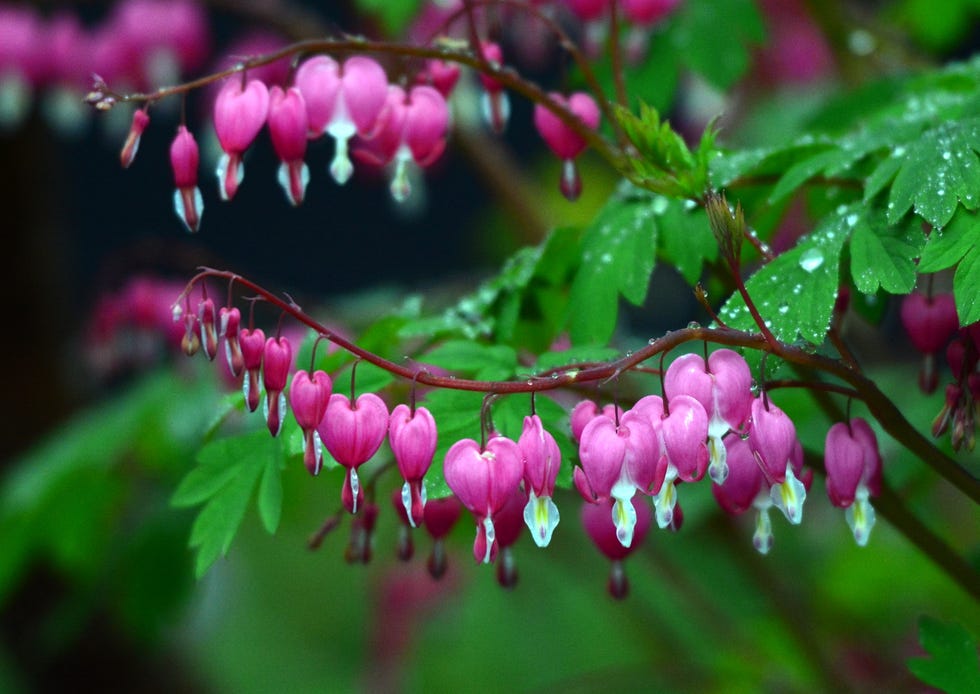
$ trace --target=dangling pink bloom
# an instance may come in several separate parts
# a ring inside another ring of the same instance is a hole
[[[434,457],[438,438],[435,420],[427,408],[418,406],[414,411],[406,405],[400,404],[392,410],[389,423],[389,443],[401,474],[405,481],[401,492],[404,509],[411,527],[416,527],[422,522],[426,498],[426,491],[423,478],[430,466]]]
[[[709,474],[715,483],[722,484],[727,474],[727,467],[722,439],[729,430],[743,431],[749,417],[753,398],[751,391],[752,378],[750,369],[742,356],[732,350],[720,349],[711,354],[706,365],[703,358],[696,354],[686,354],[674,360],[668,368],[664,377],[664,392],[671,401],[674,396],[684,394],[693,397],[703,406],[709,417],[708,430],[708,447],[710,455]]]
[[[275,151],[281,162],[278,172],[278,181],[292,205],[296,206],[302,202],[309,179],[309,170],[303,159],[305,155],[307,142],[308,121],[306,107],[301,92],[294,86],[285,91],[277,86],[273,86],[269,93],[269,104],[268,123],[270,134]]]
[[[128,168],[134,160],[139,147],[141,136],[148,126],[150,121],[146,108],[134,110],[131,127],[126,140],[120,154],[120,160],[123,168]]]
[[[564,3],[575,16],[582,22],[584,31],[583,42],[583,48],[587,56],[594,58],[600,56],[608,31],[609,0],[564,0]]]
[[[464,506],[475,516],[477,524],[477,535],[474,544],[474,556],[478,562],[491,563],[495,558],[498,548],[495,535],[494,518],[520,483],[523,473],[523,467],[520,449],[514,441],[501,436],[493,436],[482,449],[476,441],[468,438],[457,442],[447,452],[444,463],[444,476],[447,484]]]
[[[617,406],[612,404],[599,408],[597,404],[590,400],[582,400],[573,409],[570,416],[570,423],[573,440],[580,442],[582,432],[587,424],[594,418],[598,416],[604,416],[612,421],[616,421],[617,416],[623,413]]]
[[[399,520],[399,526],[396,550],[396,555],[400,561],[409,561],[414,555],[414,544],[411,531],[416,526],[410,523],[402,498],[401,490],[396,488],[392,490],[391,499],[392,506]]]
[[[751,449],[748,440],[733,432],[726,435],[723,439],[723,444],[726,448],[729,473],[723,483],[712,483],[712,491],[718,504],[728,513],[735,515],[740,514],[754,507],[757,512],[753,544],[756,550],[762,554],[766,554],[772,549],[773,539],[769,508],[773,505],[769,487],[762,470]]]
[[[423,85],[413,87],[407,94],[400,86],[389,86],[386,104],[380,116],[372,139],[355,153],[360,157],[380,167],[394,161],[395,169],[390,185],[391,196],[398,202],[404,202],[411,193],[408,166],[413,163],[421,167],[428,167],[441,155],[445,147],[445,139],[449,118],[448,106],[439,92],[432,87]]]
[[[184,125],[180,125],[170,148],[170,158],[175,181],[174,202],[175,212],[190,233],[198,230],[203,209],[203,199],[197,184],[197,173],[199,162],[199,152],[197,144],[193,136]]]
[[[536,104],[534,110],[534,124],[539,134],[549,147],[562,161],[562,172],[560,182],[560,188],[564,196],[572,202],[581,195],[582,184],[574,159],[586,148],[587,144],[580,134],[567,125],[543,104]],[[594,99],[585,92],[576,92],[567,99],[558,93],[549,93],[549,98],[572,113],[589,129],[593,130],[597,129],[600,121],[600,111]]]
[[[183,316],[184,322],[184,335],[181,342],[181,346],[182,350],[186,356],[190,357],[196,354],[200,347],[200,340],[197,327],[198,321],[196,316],[189,312]]]
[[[770,487],[770,494],[773,502],[793,525],[802,521],[802,509],[806,496],[805,482],[798,478],[792,462],[798,445],[794,423],[786,414],[766,397],[753,399],[751,407],[751,425],[748,438],[750,449],[760,465]]]
[[[493,132],[499,134],[504,132],[510,115],[510,104],[508,95],[503,86],[499,81],[487,74],[480,73],[479,78],[484,90],[481,96],[481,109],[484,120]],[[481,49],[483,56],[491,67],[498,68],[503,64],[502,50],[498,44],[491,42],[482,42]]]
[[[320,370],[315,371],[312,376],[306,370],[300,370],[295,373],[290,387],[289,396],[290,403],[294,416],[304,435],[303,442],[304,463],[311,475],[317,476],[322,466],[322,441],[317,430],[324,417],[332,389],[332,382],[328,375]]]
[[[830,427],[825,441],[825,459],[827,492],[833,505],[846,509],[846,519],[858,546],[865,546],[875,521],[875,511],[868,498],[880,494],[882,463],[875,433],[864,419],[854,417],[849,423],[839,422]]]
[[[265,391],[264,412],[269,430],[273,437],[279,436],[286,414],[286,398],[284,393],[292,363],[292,347],[288,339],[280,336],[275,338],[269,337],[265,344],[263,358],[263,378]]]
[[[432,85],[444,98],[448,100],[459,79],[461,72],[459,66],[454,62],[432,59],[427,61],[425,69],[419,74],[416,81],[420,84]]]
[[[548,546],[554,530],[560,519],[559,511],[552,499],[554,492],[555,483],[561,462],[561,453],[553,436],[543,428],[543,424],[537,414],[525,417],[521,435],[518,441],[523,460],[525,489],[528,496],[523,512],[523,518],[536,544],[542,548]]]
[[[511,494],[501,509],[495,516],[494,521],[496,541],[499,548],[498,558],[496,562],[496,576],[499,585],[507,590],[515,587],[518,581],[518,574],[513,552],[511,548],[521,536],[525,526],[523,513],[528,497],[518,486]]]
[[[111,35],[119,42],[129,61],[135,64],[130,68],[138,77],[138,84],[144,88],[155,88],[179,81],[181,75],[199,69],[210,52],[209,30],[206,13],[200,4],[191,0],[127,0],[116,5],[107,25]]]
[[[369,564],[372,554],[372,538],[379,510],[376,504],[370,500],[364,504],[362,512],[354,517],[351,522],[350,538],[348,546],[345,550],[345,560],[350,564]]]
[[[634,530],[628,544],[622,544],[618,527],[610,520],[611,499],[595,504],[583,504],[581,508],[581,519],[583,526],[590,538],[602,554],[612,560],[608,589],[612,598],[621,599],[628,595],[629,586],[623,565],[623,560],[639,547],[651,527],[651,510],[649,505],[641,502],[637,505],[633,499],[627,502],[632,509],[636,520]]]
[[[363,393],[352,403],[346,395],[334,393],[329,400],[326,413],[318,428],[323,443],[336,461],[347,469],[341,500],[348,512],[354,514],[365,496],[357,474],[357,468],[366,462],[377,452],[384,440],[388,429],[389,415],[387,407],[380,397],[372,393]]]
[[[201,344],[208,359],[212,361],[217,354],[218,341],[216,321],[217,319],[215,306],[213,300],[209,298],[205,298],[199,303],[198,310],[198,319],[200,330]]]
[[[226,201],[233,198],[243,178],[244,170],[242,158],[244,153],[252,143],[266,121],[269,107],[269,93],[265,84],[254,78],[244,85],[242,76],[233,75],[224,84],[216,99],[214,109],[214,125],[220,145],[224,153],[220,159],[216,171],[221,198]]]
[[[658,415],[654,407],[648,406],[647,410],[660,442],[660,458],[657,469],[664,469],[664,480],[659,492],[655,494],[653,499],[658,526],[663,529],[675,526],[674,513],[677,499],[675,479],[687,482],[698,481],[703,477],[707,467],[709,456],[705,440],[707,436],[707,415],[699,402],[688,395],[676,395],[669,400],[669,415],[662,411]],[[651,400],[657,396],[648,396],[643,400]]]
[[[623,414],[618,425],[612,420],[603,416],[596,417],[587,424],[581,436],[579,452],[582,467],[576,467],[572,475],[576,487],[586,502],[595,503],[611,497],[615,499],[611,514],[622,546],[630,546],[636,522],[636,514],[629,502],[637,490],[645,494],[657,494],[663,485],[666,469],[658,465],[659,449],[658,435],[646,414],[630,410]]]
[[[935,355],[944,349],[947,343],[957,330],[959,323],[954,297],[950,294],[937,294],[930,297],[923,294],[913,293],[903,298],[901,306],[901,321],[915,349],[925,356],[919,378],[920,389],[927,394],[936,390],[938,383],[935,361]]]
[[[258,328],[251,330],[246,328],[240,331],[239,340],[245,372],[242,387],[247,409],[253,413],[258,407],[260,399],[260,378],[266,340],[264,332]]]
[[[239,338],[239,333],[241,317],[240,310],[236,307],[222,307],[219,311],[219,336],[225,340],[225,355],[229,370],[234,378],[240,377],[244,369],[244,365]]]
[[[428,570],[433,579],[439,580],[443,577],[447,568],[447,562],[443,539],[451,530],[459,518],[463,507],[455,496],[450,496],[444,498],[432,500],[427,503],[424,510],[423,525],[434,541],[432,552],[427,562]]]
[[[352,56],[341,66],[329,56],[319,55],[304,61],[296,72],[295,85],[301,92],[307,108],[309,135],[313,139],[327,132],[335,140],[336,152],[329,169],[337,184],[344,184],[354,172],[348,154],[348,142],[356,133],[367,137],[373,130],[387,97],[388,81],[383,68],[373,59],[362,56]]]

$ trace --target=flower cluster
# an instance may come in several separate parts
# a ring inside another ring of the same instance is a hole
[[[954,380],[946,386],[943,407],[933,422],[932,433],[936,438],[949,432],[954,450],[958,450],[965,445],[968,450],[974,450],[977,426],[980,422],[980,323],[975,323],[961,328],[953,295],[944,293],[926,294],[913,293],[903,299],[901,307],[901,320],[911,343],[923,356],[919,379],[920,388],[927,393],[935,391],[938,385],[937,355],[944,354]]]
[[[323,371],[293,370],[293,349],[287,337],[266,337],[260,328],[242,328],[238,308],[216,309],[211,299],[203,298],[195,311],[175,311],[185,327],[184,348],[189,353],[199,350],[214,360],[222,341],[230,372],[241,379],[247,410],[256,411],[260,401],[270,435],[279,436],[289,407],[302,434],[304,465],[314,477],[323,469],[324,447],[345,472],[340,501],[347,512],[361,516],[353,522],[349,558],[365,562],[370,555],[370,540],[378,510],[369,483],[359,476],[359,468],[376,456],[386,439],[403,483],[391,500],[404,527],[397,554],[405,560],[414,553],[410,529],[424,527],[436,541],[429,564],[432,576],[440,577],[447,567],[441,541],[464,507],[473,515],[476,533],[472,554],[478,563],[497,563],[500,584],[512,587],[518,578],[510,548],[526,526],[537,547],[548,547],[561,518],[554,496],[563,456],[555,438],[537,414],[528,415],[516,440],[491,430],[482,443],[468,438],[451,443],[442,461],[442,475],[454,501],[428,501],[425,478],[435,458],[438,442],[438,422],[423,404],[399,404],[390,410],[379,394],[364,393],[356,397],[333,392],[333,379]],[[812,479],[792,419],[775,404],[767,391],[757,392],[746,360],[734,350],[719,348],[706,358],[692,353],[675,358],[663,373],[663,394],[643,396],[629,409],[582,400],[568,414],[572,438],[578,445],[578,461],[571,476],[586,506],[581,513],[582,524],[601,552],[613,562],[608,590],[619,598],[629,590],[622,561],[639,546],[653,523],[663,529],[680,530],[683,520],[678,488],[708,478],[720,509],[733,515],[756,509],[754,547],[765,555],[774,545],[769,509],[775,505],[791,524],[799,524]],[[857,418],[831,426],[825,442],[826,489],[832,505],[846,509],[846,519],[859,546],[866,544],[876,516],[869,500],[880,492],[882,463],[875,433],[863,419]]]

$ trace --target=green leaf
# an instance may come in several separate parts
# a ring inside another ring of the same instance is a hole
[[[893,182],[888,205],[888,220],[895,224],[913,205],[916,213],[936,227],[945,227],[961,202],[968,210],[976,210],[980,202],[980,161],[974,150],[980,150],[980,119],[974,117],[967,120],[942,124],[925,132],[922,136],[908,146],[907,154]]]
[[[961,211],[955,215],[953,219],[945,229],[934,229],[929,235],[918,266],[918,271],[922,273],[936,272],[954,266],[972,248],[980,243],[980,220],[976,215]]]
[[[191,499],[206,502],[193,523],[189,546],[198,550],[195,565],[196,576],[201,577],[216,559],[226,553],[239,527],[259,477],[272,465],[276,466],[276,480],[263,480],[264,489],[260,497],[260,513],[267,530],[278,524],[279,509],[281,505],[281,487],[276,491],[280,458],[278,441],[269,436],[267,431],[262,429],[247,434],[216,440],[206,445],[198,454],[199,465],[186,476],[194,481],[181,483],[171,502],[176,505],[187,505]]]
[[[866,294],[874,294],[880,287],[893,294],[906,294],[914,288],[916,279],[916,268],[914,260],[919,254],[925,242],[925,237],[914,220],[896,227],[889,227],[877,215],[872,219],[852,213],[855,224],[851,238],[851,270],[856,288]]]
[[[718,257],[719,252],[718,245],[710,229],[704,209],[700,207],[691,209],[682,201],[672,201],[666,206],[659,223],[659,239],[662,247],[663,259],[675,267],[692,287],[700,280],[705,262],[714,262]]]
[[[908,667],[913,674],[928,685],[938,688],[950,694],[971,694],[980,690],[980,665],[978,661],[977,640],[962,626],[955,622],[945,623],[928,616],[924,616],[919,619],[919,636],[920,644],[932,657],[911,658],[907,661]]]
[[[980,246],[975,246],[958,263],[953,282],[955,298],[960,324],[964,326],[975,322],[980,321]]]
[[[281,460],[279,456],[274,456],[269,458],[262,475],[258,493],[258,511],[264,527],[269,534],[275,534],[279,524],[281,516],[283,493],[281,474]]]
[[[840,207],[823,221],[815,231],[803,238],[795,248],[780,255],[753,274],[746,284],[748,292],[767,326],[777,338],[785,342],[795,342],[799,337],[818,345],[822,343],[828,328],[839,284],[839,264],[842,245],[847,239],[853,226],[851,216],[863,212],[860,204]],[[756,332],[758,328],[739,295],[735,294],[722,306],[721,317],[730,327]]]
[[[377,17],[389,36],[397,36],[401,34],[412,20],[418,16],[422,2],[418,0],[356,0],[355,4],[366,13]]]
[[[582,263],[571,287],[568,309],[568,325],[573,344],[606,344],[615,328],[619,293],[636,306],[644,302],[655,261],[657,230],[654,207],[649,200],[643,201],[613,199],[602,210],[587,231],[582,243]]]

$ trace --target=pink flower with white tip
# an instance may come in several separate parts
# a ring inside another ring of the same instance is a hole
[[[229,370],[234,378],[238,378],[243,373],[244,363],[239,338],[241,315],[240,310],[235,307],[222,307],[219,311],[219,334],[225,343],[225,355]]]
[[[435,88],[424,85],[411,87],[407,94],[400,86],[389,86],[386,104],[379,118],[375,134],[366,147],[358,150],[359,156],[377,165],[384,165],[394,161],[395,168],[390,185],[391,196],[398,202],[403,202],[409,197],[411,190],[408,174],[408,165],[413,163],[421,167],[430,166],[445,150],[445,140],[449,119],[448,107],[444,98]]]
[[[292,365],[292,346],[288,339],[282,336],[274,338],[269,337],[265,344],[263,356],[263,379],[265,391],[264,412],[269,430],[273,437],[278,436],[283,424],[286,412],[286,398],[284,392]]]
[[[610,521],[609,510],[612,501],[607,500],[598,504],[583,504],[580,512],[582,524],[590,538],[602,554],[612,561],[608,588],[610,595],[616,599],[624,599],[628,593],[629,585],[624,569],[623,560],[639,547],[650,529],[652,512],[648,504],[644,503],[637,504],[632,500],[627,502],[633,510],[633,514],[636,518],[635,528],[629,543],[624,545],[620,540],[618,528]]]
[[[581,195],[582,184],[574,159],[586,148],[587,144],[580,134],[564,122],[553,112],[542,104],[536,104],[534,111],[534,124],[539,134],[549,147],[562,161],[562,171],[559,188],[567,200],[573,201]],[[557,93],[548,94],[551,101],[564,107],[578,118],[587,129],[594,130],[598,127],[601,117],[599,107],[591,96],[583,92],[577,92],[566,98]]]
[[[309,179],[309,170],[304,161],[307,143],[308,120],[306,108],[301,92],[295,87],[284,90],[277,86],[273,86],[269,93],[268,127],[275,152],[281,161],[278,171],[278,181],[291,204],[295,206],[302,202]]]
[[[554,492],[555,483],[561,462],[561,453],[553,436],[543,428],[540,418],[536,414],[524,418],[523,430],[517,442],[522,454],[525,486],[528,496],[523,512],[524,521],[530,531],[536,544],[542,548],[547,546],[560,519],[559,511],[552,499]]]
[[[252,413],[258,408],[260,398],[260,378],[266,340],[264,332],[259,328],[253,330],[247,328],[240,331],[239,340],[245,372],[242,387],[247,409]]]
[[[323,443],[337,462],[345,467],[347,471],[342,492],[342,502],[348,512],[354,514],[363,501],[364,493],[358,479],[357,468],[372,458],[384,441],[389,426],[389,415],[387,407],[380,397],[372,393],[363,393],[352,403],[346,395],[334,393],[329,400],[326,413],[318,428]]]
[[[335,155],[330,166],[331,175],[338,184],[345,184],[354,171],[348,153],[348,142],[356,133],[366,137],[372,132],[386,100],[388,85],[387,77],[382,67],[373,59],[362,56],[349,57],[341,66],[330,56],[319,55],[302,62],[296,73],[295,84],[301,93],[306,104],[310,137],[314,138],[326,133],[335,140]]]
[[[483,449],[473,439],[464,439],[455,443],[446,454],[444,462],[444,476],[447,484],[459,500],[476,517],[477,533],[473,549],[476,562],[490,563],[495,559],[498,549],[494,524],[494,518],[518,487],[523,475],[523,466],[520,449],[514,441],[501,436],[492,436]]]
[[[389,422],[389,442],[401,475],[405,481],[401,493],[401,498],[408,522],[414,528],[422,523],[426,499],[426,491],[423,479],[433,460],[438,440],[438,435],[435,420],[427,408],[419,407],[413,409],[401,403],[392,410]]]
[[[318,370],[311,375],[306,370],[299,370],[294,374],[289,391],[289,399],[293,414],[303,433],[303,444],[304,464],[311,475],[318,475],[322,466],[322,441],[317,430],[324,417],[332,391],[332,381],[325,372]]]
[[[573,440],[580,442],[582,432],[587,424],[593,419],[598,416],[604,416],[613,421],[622,414],[622,410],[615,405],[610,404],[601,408],[594,402],[590,400],[584,400],[576,404],[571,413],[570,418],[570,423]]]
[[[612,517],[622,546],[630,546],[636,522],[636,513],[630,500],[638,490],[644,494],[659,493],[663,483],[666,469],[658,465],[659,449],[658,435],[646,414],[629,410],[621,416],[618,423],[604,416],[595,417],[586,426],[581,436],[579,454],[582,466],[574,468],[573,479],[577,489],[586,501],[593,503],[609,498],[615,499],[612,509]]]
[[[137,109],[134,113],[129,133],[120,154],[120,161],[123,168],[128,168],[134,160],[139,147],[141,136],[149,125],[150,119],[146,109]]]
[[[849,423],[839,422],[830,427],[825,441],[825,459],[827,492],[833,505],[846,510],[845,517],[858,546],[866,545],[875,521],[875,511],[868,498],[880,494],[882,462],[875,433],[864,419],[854,417]]]
[[[751,405],[751,426],[748,440],[751,451],[760,465],[770,487],[770,494],[773,504],[778,507],[793,525],[801,523],[803,506],[806,498],[805,482],[798,478],[792,461],[798,444],[795,426],[789,417],[764,395],[754,399]]]
[[[632,409],[641,411],[648,416],[659,440],[659,451],[658,470],[663,470],[664,477],[663,482],[653,499],[658,526],[663,529],[675,526],[674,513],[677,502],[676,479],[687,482],[698,481],[703,477],[707,467],[709,455],[706,443],[708,419],[704,409],[698,401],[688,395],[676,395],[669,400],[669,413],[658,396],[646,396]]]
[[[193,136],[184,125],[180,125],[170,148],[170,157],[175,183],[175,188],[173,200],[175,212],[189,232],[196,232],[199,228],[201,216],[203,212],[203,199],[197,184],[198,179],[199,149]]]
[[[216,99],[214,107],[214,126],[221,147],[224,153],[219,160],[216,172],[221,199],[227,201],[234,197],[244,176],[243,154],[252,143],[266,121],[269,107],[269,92],[265,84],[255,78],[245,83],[243,77],[234,74],[224,84]]]
[[[479,78],[484,90],[481,96],[481,110],[484,120],[493,132],[499,134],[505,130],[510,114],[510,105],[509,98],[502,84],[492,76],[481,72]],[[503,54],[499,45],[492,42],[483,42],[481,46],[482,55],[491,67],[498,68],[503,64]]]
[[[923,363],[919,376],[919,384],[922,391],[928,393],[934,392],[938,384],[935,355],[942,351],[959,326],[959,320],[954,299],[951,294],[937,294],[932,296],[916,293],[906,295],[902,301],[900,314],[902,323],[914,347],[924,355]]]
[[[751,507],[757,511],[753,545],[760,554],[766,554],[772,549],[773,537],[769,509],[772,505],[772,498],[764,474],[751,449],[747,440],[734,433],[724,436],[723,443],[727,449],[727,457],[729,473],[723,483],[713,483],[712,491],[718,504],[729,514],[737,515],[745,512]]]
[[[750,369],[742,356],[732,350],[720,349],[709,355],[707,365],[701,356],[696,354],[686,354],[674,360],[668,368],[664,377],[664,391],[668,398],[683,394],[693,397],[702,405],[709,416],[708,431],[708,445],[710,456],[708,472],[714,482],[722,485],[727,474],[726,451],[721,439],[730,431],[742,431],[750,415],[753,398],[751,390],[752,379]]]

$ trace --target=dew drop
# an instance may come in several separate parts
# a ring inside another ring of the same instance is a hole
[[[812,273],[822,265],[824,261],[824,256],[822,251],[817,248],[810,248],[802,254],[799,261],[800,267],[809,273]]]
[[[694,321],[692,321],[688,323],[687,328],[692,330],[701,328],[701,326],[698,322]]]

